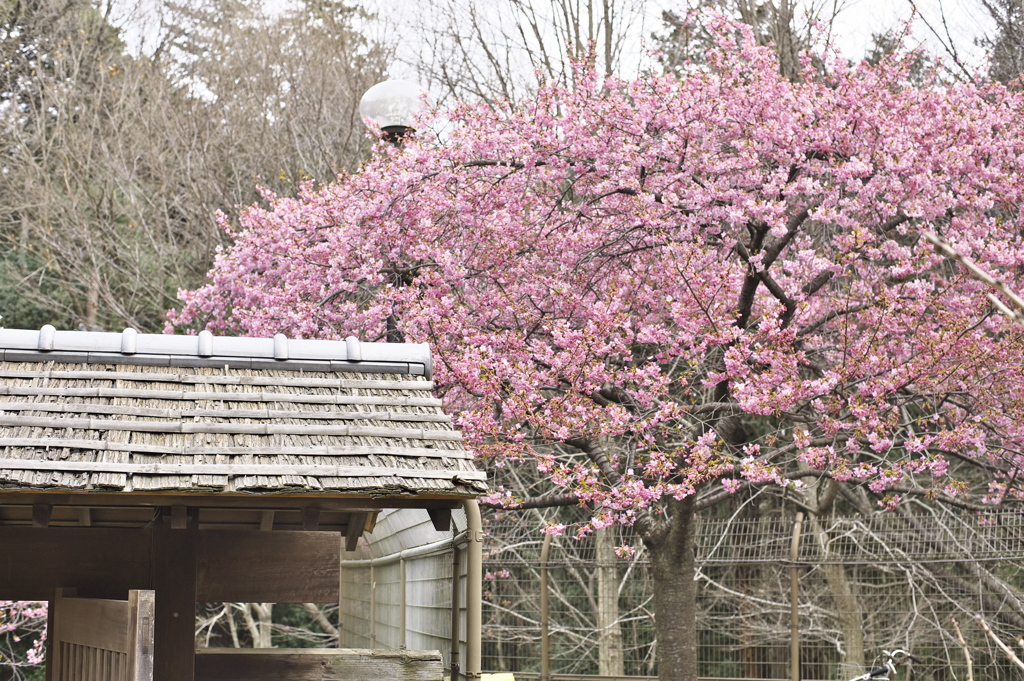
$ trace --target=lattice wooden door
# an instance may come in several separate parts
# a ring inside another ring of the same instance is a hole
[[[73,590],[58,589],[53,603],[53,630],[50,634],[51,657],[48,681],[153,681],[153,645],[154,591],[130,591],[128,601],[80,598],[72,598]]]

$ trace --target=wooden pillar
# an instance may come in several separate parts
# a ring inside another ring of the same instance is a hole
[[[180,514],[172,525],[172,512],[168,507],[155,522],[153,535],[152,586],[155,592],[154,681],[193,681],[195,650],[195,610],[197,593],[198,509],[188,508],[184,526],[178,530],[174,525],[181,525]]]

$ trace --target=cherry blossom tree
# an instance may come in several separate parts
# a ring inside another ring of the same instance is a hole
[[[1016,289],[1023,262],[1020,171],[1024,159],[1021,96],[998,85],[911,86],[912,54],[856,66],[826,53],[795,82],[781,77],[774,53],[755,44],[748,30],[717,18],[717,44],[703,64],[630,82],[601,78],[581,67],[571,90],[552,84],[515,107],[461,107],[447,114],[456,125],[445,139],[422,134],[399,149],[383,146],[361,172],[290,198],[267,195],[268,206],[249,208],[202,289],[181,293],[185,305],[169,317],[172,326],[310,337],[385,339],[390,318],[410,340],[431,342],[436,360],[435,380],[480,456],[496,465],[535,465],[550,481],[551,491],[527,500],[497,489],[488,501],[513,506],[580,504],[591,508],[591,522],[571,530],[583,534],[617,523],[635,525],[652,558],[659,672],[662,679],[696,679],[693,536],[696,512],[749,490],[770,489],[807,513],[826,513],[838,498],[866,512],[894,507],[913,495],[973,510],[1019,501],[1024,427],[1024,339],[1018,326],[992,310],[985,285],[942,257],[919,234],[932,231]]]
[[[46,631],[47,604],[43,602],[21,601],[0,601],[0,668],[12,679],[18,681],[26,676],[25,671],[43,663]]]

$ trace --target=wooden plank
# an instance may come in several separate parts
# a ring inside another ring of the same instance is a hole
[[[418,439],[423,440],[462,441],[462,432],[451,430],[414,428],[392,428],[339,425],[297,424],[292,423],[186,422],[179,420],[147,421],[122,419],[72,418],[7,415],[0,414],[0,427],[25,428],[62,428],[101,431],[120,431],[191,434],[316,435]]]
[[[87,402],[60,402],[56,403],[3,401],[0,405],[5,412],[27,411],[83,414],[126,415],[168,419],[189,420],[196,418],[270,419],[355,420],[443,423],[451,423],[451,417],[442,413],[429,413],[382,410],[359,411],[254,409],[169,409],[142,407],[134,405],[116,405]]]
[[[63,448],[99,451],[111,451],[188,456],[213,456],[220,455],[233,456],[250,455],[273,456],[395,456],[413,458],[435,458],[472,459],[472,454],[462,449],[440,449],[433,447],[339,446],[283,447],[181,447],[132,443],[124,443],[98,440],[52,438],[0,438],[0,447],[36,448],[41,449]]]
[[[98,648],[127,653],[130,649],[129,627],[131,612],[128,602],[119,600],[83,598],[61,598],[57,615],[60,620],[60,640],[73,644],[93,648]]]
[[[433,469],[392,468],[373,466],[354,466],[283,464],[205,464],[183,463],[123,463],[99,461],[83,461],[12,459],[0,459],[0,470],[21,470],[75,472],[102,472],[144,475],[217,475],[240,476],[286,476],[291,475],[329,477],[371,477],[451,480],[456,483],[475,481],[486,482],[486,473],[482,471],[454,469],[439,470]]]
[[[297,510],[313,505],[324,511],[377,511],[390,508],[459,508],[461,498],[448,494],[420,494],[415,497],[371,498],[365,494],[343,496],[336,493],[308,492],[293,494],[276,493],[264,495],[224,492],[183,492],[179,491],[146,493],[69,492],[65,490],[36,491],[0,491],[0,506],[30,506],[37,503],[46,503],[56,506],[90,506],[94,508],[121,508],[160,507],[181,504],[213,509],[250,509]]]
[[[199,602],[310,602],[323,603],[338,601],[338,573],[340,565],[340,534],[328,532],[205,530],[199,533],[197,597]]]
[[[196,681],[361,681],[381,679],[391,681],[443,681],[443,665],[440,653],[435,651],[339,649],[202,649],[196,653]]]
[[[0,600],[50,600],[55,589],[62,587],[77,587],[79,595],[106,598],[122,597],[129,589],[149,587],[151,532],[141,529],[128,530],[99,528],[41,528],[0,526]]]
[[[351,514],[345,538],[345,550],[349,552],[356,550],[359,538],[361,537],[365,529],[366,519],[366,514],[355,512]]]
[[[136,381],[144,383],[167,383],[201,385],[219,385],[293,387],[392,390],[432,390],[434,386],[431,381],[417,379],[407,380],[394,380],[297,376],[237,375],[161,372],[92,371],[84,370],[44,370],[40,371],[0,370],[0,378],[22,379],[41,378],[63,380]]]
[[[256,392],[236,392],[157,390],[92,387],[88,388],[37,387],[13,386],[1,385],[0,395],[57,397],[149,399],[172,401],[267,402],[313,404],[377,404],[393,406],[411,406],[442,407],[441,399],[429,397],[414,397],[402,395],[366,396],[310,394],[266,391]]]
[[[195,610],[197,599],[197,560],[199,539],[197,509],[189,508],[189,521],[185,529],[173,530],[168,523],[158,522],[153,524],[152,563],[152,588],[157,595],[154,611],[154,681],[192,681],[194,666],[195,628]]]

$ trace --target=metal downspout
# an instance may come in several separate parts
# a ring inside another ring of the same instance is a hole
[[[468,679],[479,679],[481,675],[482,602],[482,555],[483,533],[481,513],[476,498],[463,501],[466,514],[469,543],[466,549],[467,575],[466,588],[466,630],[467,652],[465,663],[464,676]]]

